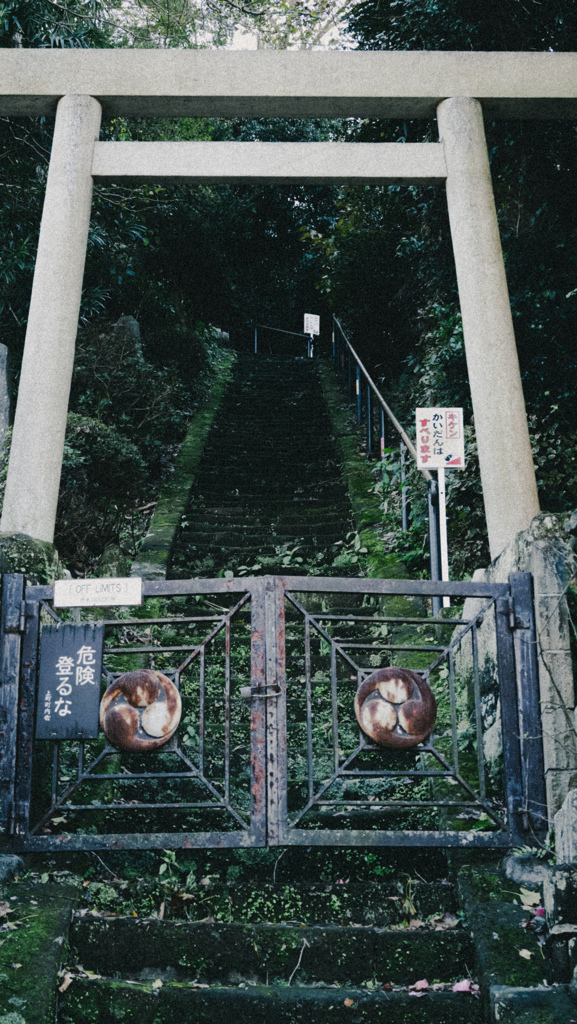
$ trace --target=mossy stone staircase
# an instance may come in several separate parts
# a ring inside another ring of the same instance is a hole
[[[354,529],[350,505],[316,364],[312,360],[283,357],[240,355],[236,363],[232,377],[207,440],[172,561],[172,576],[213,575],[218,571],[260,565],[266,557],[268,573],[282,567],[288,551],[294,553],[293,566],[318,565],[318,555]]]
[[[461,927],[441,930],[423,926],[413,931],[407,927],[403,885],[396,883],[338,883],[207,885],[175,920],[109,915],[82,909],[72,922],[70,963],[81,964],[84,976],[77,976],[63,999],[59,1017],[61,1024],[122,1020],[127,1024],[187,1024],[193,1022],[216,1024],[228,1019],[255,1024],[310,1024],[329,1022],[437,1022],[441,1024],[469,1024],[483,1019],[481,1002],[469,993],[451,992],[451,983],[474,970],[475,953],[469,934]],[[455,888],[448,883],[415,882],[410,893],[414,914],[457,922]],[[426,998],[410,988],[425,977],[431,982]],[[285,921],[270,924],[271,915]]]

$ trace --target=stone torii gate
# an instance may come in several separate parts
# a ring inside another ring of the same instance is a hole
[[[53,537],[94,180],[170,182],[291,182],[446,183],[447,197],[491,553],[494,558],[540,512],[482,116],[516,118],[577,117],[577,54],[558,53],[386,52],[258,52],[114,50],[3,50],[0,65],[0,115],[57,115],[38,247],[1,528],[51,542]],[[102,112],[107,116],[153,116],[430,118],[437,115],[440,142],[418,144],[356,143],[98,142]]]

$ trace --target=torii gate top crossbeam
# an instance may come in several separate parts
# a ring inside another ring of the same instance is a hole
[[[438,102],[453,95],[479,99],[489,117],[540,118],[577,117],[577,54],[544,52],[348,51],[317,52],[289,51],[240,52],[205,50],[2,50],[0,59],[0,115],[52,115],[59,97],[68,94],[85,94],[100,100],[105,116],[342,117],[397,118],[434,117]]]

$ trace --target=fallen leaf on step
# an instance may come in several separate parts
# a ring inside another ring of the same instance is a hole
[[[382,989],[384,991],[392,991],[394,986],[393,987],[393,983],[389,982],[387,982],[383,984]]]
[[[63,980],[61,984],[58,988],[58,991],[61,993],[65,992],[72,982],[73,981],[73,977],[68,971],[65,975]]]
[[[520,887],[520,896],[523,907],[537,906],[541,901],[541,897],[539,891],[531,891],[523,887]]]
[[[438,930],[448,930],[458,928],[461,922],[457,915],[447,912],[441,916],[435,917],[430,920],[430,926]]]
[[[429,987],[429,982],[425,979],[421,979],[416,982],[408,988],[410,993],[424,993]]]
[[[460,981],[455,983],[452,987],[452,992],[469,992],[473,994],[477,993],[479,990],[479,985],[472,983],[470,979],[464,979]]]
[[[350,998],[346,998],[344,1001],[344,1005],[349,1008],[353,1006],[354,1004],[354,1000]]]
[[[526,949],[522,949],[520,950],[519,951],[519,955],[523,958],[527,960],[530,960],[534,954],[534,953]]]
[[[159,989],[162,987],[163,983],[161,979],[157,979],[152,982],[152,989],[155,990]]]
[[[414,930],[425,927],[425,923],[421,920],[417,918],[412,918],[409,922],[408,926],[409,930]]]

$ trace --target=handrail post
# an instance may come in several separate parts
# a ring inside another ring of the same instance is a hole
[[[349,350],[348,355],[348,400],[350,405],[351,399],[351,356]]]
[[[362,402],[362,398],[360,376],[360,370],[357,364],[356,369],[356,391],[357,413],[357,422],[359,426],[361,422]]]
[[[254,334],[254,353],[256,356],[257,352],[257,328],[255,325]]]
[[[440,565],[439,531],[438,522],[438,485],[436,479],[431,478],[429,482],[428,495],[428,513],[429,531],[430,565],[431,581],[437,581],[441,578]],[[435,595],[432,599],[432,610],[433,616],[439,616],[441,608],[441,598]]]
[[[439,533],[440,551],[441,579],[448,581],[449,577],[448,541],[447,534],[446,495],[446,480],[444,467],[437,470],[439,515]],[[442,601],[444,607],[450,607],[450,596],[444,595]]]
[[[367,382],[367,453],[370,458],[372,451],[372,433],[371,426],[372,428],[371,415],[371,392],[369,384]]]
[[[406,446],[401,439],[400,446],[400,468],[401,490],[401,506],[402,528],[402,532],[406,533],[408,529],[407,491],[406,476]]]

